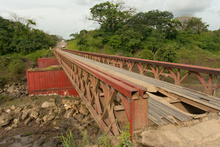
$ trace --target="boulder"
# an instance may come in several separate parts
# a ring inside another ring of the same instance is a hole
[[[41,118],[37,118],[35,122],[37,124],[41,124],[42,120]]]
[[[85,105],[81,105],[79,111],[82,115],[86,116],[90,113],[89,112]]]
[[[39,115],[39,113],[38,112],[33,110],[34,111],[30,112],[30,117],[37,119]]]
[[[19,126],[16,124],[12,124],[11,127],[13,128],[17,128]]]
[[[10,126],[4,129],[7,131],[8,131],[12,129],[12,127]]]
[[[7,125],[11,122],[12,118],[11,116],[6,113],[2,113],[0,116],[0,127],[3,127]]]
[[[33,118],[30,117],[28,118],[24,121],[24,125],[28,125],[32,120]]]
[[[55,107],[56,106],[55,102],[51,102],[45,101],[42,105],[41,107],[44,108]]]
[[[11,113],[11,109],[6,109],[5,112],[7,112],[9,115]]]
[[[12,84],[7,90],[7,92],[12,93],[15,91],[15,84]]]
[[[74,109],[70,109],[69,111],[68,109],[64,115],[64,118],[68,118],[72,117],[73,113],[74,113]]]
[[[18,120],[17,118],[13,120],[13,123],[17,125],[19,122],[19,118]]]
[[[21,120],[24,120],[29,117],[29,111],[31,110],[23,110],[22,113]]]
[[[17,107],[14,111],[15,114],[21,113],[22,109],[21,107]]]
[[[54,119],[55,118],[55,114],[52,113],[52,114],[45,115],[43,118],[44,123],[45,122],[48,122]]]
[[[73,107],[69,104],[64,104],[65,109],[68,110],[72,108]]]

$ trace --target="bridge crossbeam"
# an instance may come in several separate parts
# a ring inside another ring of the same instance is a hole
[[[71,82],[77,91],[79,95],[95,119],[99,126],[103,132],[109,131],[107,132],[111,135],[118,136],[125,126],[129,124],[129,126],[131,137],[133,140],[135,130],[140,129],[147,126],[148,114],[148,96],[146,93],[147,89],[135,84],[111,75],[86,64],[82,61],[75,59],[59,50],[55,50],[54,53],[57,59],[69,78]]]
[[[71,50],[67,49],[62,49],[68,52],[72,53],[97,61],[122,68],[126,69],[130,71],[139,71],[140,74],[144,75],[145,72],[149,72],[153,74],[155,79],[161,79],[161,77],[168,77],[173,79],[174,80],[174,84],[179,85],[190,75],[193,74],[197,77],[199,81],[202,85],[204,90],[204,93],[211,95],[213,95],[219,88],[220,83],[217,83],[217,78],[214,82],[213,77],[219,77],[220,75],[220,69],[209,68],[207,67],[197,66],[182,64],[173,63],[158,61],[148,60],[135,58],[119,56],[112,55],[108,55],[96,53],[92,53],[88,52]],[[204,82],[207,81],[209,82]]]

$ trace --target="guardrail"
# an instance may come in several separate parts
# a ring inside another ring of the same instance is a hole
[[[163,76],[172,78],[174,80],[174,84],[179,85],[191,74],[195,74],[198,79],[203,86],[204,88],[204,92],[207,94],[213,95],[214,91],[217,91],[220,87],[220,82],[215,85],[213,83],[213,76],[220,76],[220,69],[209,68],[207,67],[198,66],[183,64],[173,63],[158,61],[141,59],[128,57],[119,56],[111,55],[107,55],[103,54],[86,52],[67,49],[62,49],[65,51],[72,53],[91,59],[104,63],[122,68],[128,69],[130,72],[136,66],[139,71],[140,74],[144,75],[144,72],[150,72],[154,74],[154,78],[159,79]],[[203,78],[201,74],[206,74],[208,77],[208,79]],[[181,71],[185,72],[181,76]]]
[[[135,84],[125,80],[116,77],[102,71],[96,69],[76,59],[60,50],[54,50],[54,54],[73,85],[77,91],[80,97],[83,101],[95,119],[102,131],[109,131],[110,135],[118,136],[123,128],[129,123],[130,134],[132,139],[134,136],[134,130],[140,129],[147,126],[148,116],[148,96],[146,93],[147,89]]]

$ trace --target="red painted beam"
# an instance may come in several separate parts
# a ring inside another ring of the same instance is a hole
[[[157,65],[166,67],[175,68],[186,70],[192,71],[195,72],[199,72],[203,73],[216,75],[220,75],[220,69],[216,68],[212,68],[199,66],[183,64],[174,63],[158,61],[142,59],[137,58],[127,57],[112,55],[108,55],[96,53],[85,52],[83,51],[78,51],[67,49],[63,49],[64,51],[84,54],[91,55],[96,55],[94,56],[109,58],[119,60],[123,60],[135,62],[147,63],[148,64]]]

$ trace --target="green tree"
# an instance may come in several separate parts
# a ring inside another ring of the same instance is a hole
[[[164,42],[165,38],[165,34],[160,32],[159,30],[154,30],[150,33],[152,34],[147,38],[146,43],[147,49],[151,50],[154,54],[159,48],[161,48]]]
[[[202,18],[192,17],[187,23],[187,25],[185,29],[185,30],[189,30],[194,32],[195,33],[200,34],[202,32],[207,31],[207,29],[209,25],[207,25],[204,21],[203,23]]]
[[[134,9],[130,8],[127,10],[123,10],[125,9],[124,4],[123,2],[119,2],[115,3],[107,1],[108,2],[101,3],[96,5],[89,9],[92,15],[91,18],[88,19],[91,20],[98,22],[101,26],[101,29],[106,32],[109,32],[114,33],[120,28],[124,25],[124,23],[131,15],[134,11]]]
[[[176,44],[167,44],[167,45],[157,50],[157,52],[155,54],[155,60],[159,61],[172,62],[176,62],[177,60],[177,50],[178,48]]]

